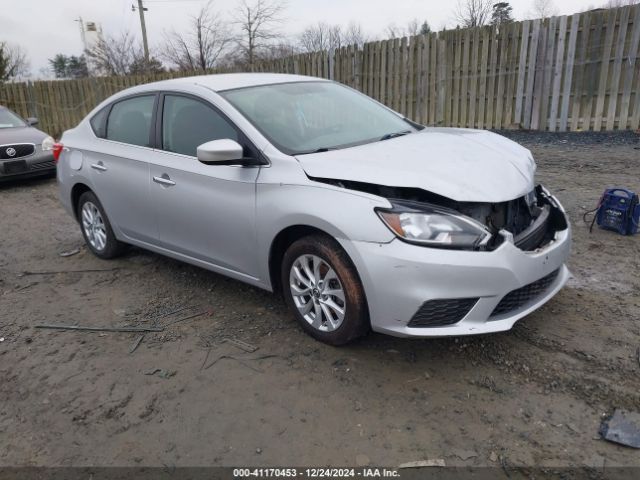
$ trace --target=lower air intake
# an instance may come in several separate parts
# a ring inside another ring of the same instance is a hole
[[[413,316],[408,325],[410,327],[435,327],[451,325],[456,323],[463,319],[478,301],[478,298],[458,298],[456,299],[442,299],[430,300],[424,303]]]
[[[491,317],[501,315],[510,312],[519,308],[537,298],[547,291],[550,286],[558,276],[559,270],[556,270],[546,276],[525,286],[510,292],[502,299],[492,312]]]

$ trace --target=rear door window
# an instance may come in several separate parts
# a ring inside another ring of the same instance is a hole
[[[152,118],[155,95],[147,95],[127,99],[115,103],[112,108],[108,118],[106,132],[106,138],[110,140],[141,146],[150,147],[150,129]]]
[[[167,151],[192,156],[196,156],[198,146],[209,141],[221,139],[231,139],[239,142],[238,133],[234,126],[213,108],[205,103],[192,98],[175,95],[165,95],[164,100],[162,127],[162,148]]]

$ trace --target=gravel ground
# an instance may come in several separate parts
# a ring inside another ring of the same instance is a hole
[[[634,147],[640,150],[640,131],[636,132],[629,130],[620,131],[584,132],[549,132],[517,130],[504,130],[495,132],[523,144],[533,148],[539,148],[545,146],[555,146],[567,144],[573,146],[600,146],[607,147],[628,145]]]
[[[538,179],[556,193],[566,207],[573,225],[575,241],[570,265],[574,278],[553,300],[506,333],[474,337],[425,340],[397,339],[373,334],[352,345],[338,349],[315,342],[300,331],[278,297],[227,278],[135,248],[123,258],[108,262],[95,258],[84,248],[79,229],[58,204],[55,182],[51,179],[0,186],[0,338],[0,466],[145,465],[186,466],[221,465],[396,465],[414,460],[444,459],[447,465],[558,466],[640,466],[638,452],[601,440],[597,433],[602,418],[616,408],[640,411],[640,298],[640,237],[624,237],[595,228],[591,235],[582,220],[583,211],[593,208],[604,188],[618,184],[640,191],[640,154],[637,134],[553,134],[503,132],[531,149],[538,161]],[[66,332],[34,329],[39,322],[92,325],[168,325],[163,332],[146,333],[140,342],[137,333]],[[258,350],[247,353],[229,341],[229,337],[253,344]]]

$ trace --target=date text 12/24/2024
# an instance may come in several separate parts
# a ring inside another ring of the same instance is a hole
[[[399,478],[400,474],[397,469],[367,467],[363,468],[263,468],[237,468],[233,470],[233,477],[237,479],[246,478],[297,478],[301,479],[324,478],[331,478],[335,479],[348,478]]]

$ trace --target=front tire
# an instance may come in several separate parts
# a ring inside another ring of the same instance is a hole
[[[117,240],[114,234],[107,216],[100,202],[95,194],[91,191],[87,191],[80,196],[77,208],[79,221],[82,233],[86,243],[91,252],[98,257],[104,259],[110,259],[121,255],[125,248],[125,244]]]
[[[282,266],[281,278],[285,299],[302,328],[310,335],[316,339],[332,345],[343,345],[367,333],[369,329],[368,313],[364,291],[356,270],[346,253],[334,239],[323,235],[312,235],[298,240],[291,245],[284,255]]]

